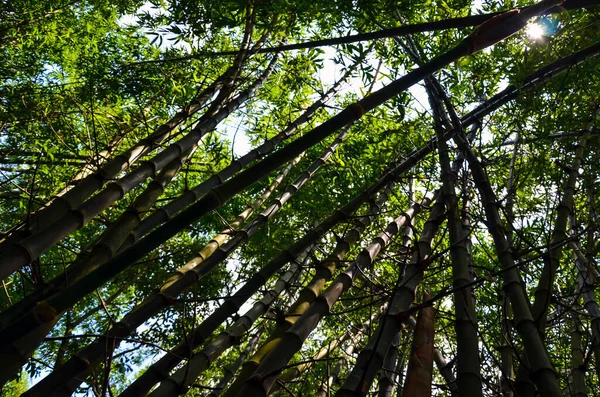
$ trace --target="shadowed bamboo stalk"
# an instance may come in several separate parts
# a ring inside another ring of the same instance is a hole
[[[378,254],[388,245],[391,240],[423,207],[427,207],[432,199],[427,195],[421,202],[415,204],[402,215],[394,220],[386,227],[385,231],[375,238],[369,246],[363,249],[357,257],[345,271],[338,275],[330,285],[310,306],[288,331],[283,334],[280,343],[276,345],[262,361],[260,365],[246,382],[240,390],[232,390],[234,396],[266,396],[276,380],[277,375],[293,356],[297,352],[301,349],[303,343],[316,327],[320,321],[330,310],[332,306],[339,298],[352,284],[360,269],[369,268]]]
[[[443,124],[452,129],[452,124],[444,114],[441,101],[437,96],[437,94],[447,99],[446,93],[434,77],[425,82],[433,111],[436,134],[438,141],[438,150],[441,169],[442,190],[447,212],[447,218],[450,241],[450,249],[452,268],[453,286],[457,291],[454,295],[455,323],[457,350],[457,383],[459,395],[482,396],[482,391],[479,356],[477,320],[471,287],[472,279],[469,267],[469,255],[466,244],[466,234],[461,221],[458,206],[458,199],[455,192],[454,177],[450,165],[447,142],[442,138],[444,134]]]
[[[384,190],[370,207],[366,214],[356,219],[354,227],[345,233],[325,260],[318,263],[313,277],[309,282],[300,292],[298,298],[291,306],[284,317],[279,321],[267,340],[249,360],[245,362],[240,373],[230,388],[224,393],[225,397],[233,395],[253,373],[260,364],[262,360],[281,340],[282,336],[308,308],[313,301],[317,298],[327,282],[331,279],[337,267],[351,249],[359,240],[362,233],[371,223],[373,217],[379,214],[381,207],[388,199],[396,183],[391,182]]]
[[[393,397],[394,387],[396,383],[395,379],[398,375],[393,372],[395,369],[398,356],[398,348],[400,337],[400,332],[395,337],[385,357],[378,381],[378,397]]]
[[[142,244],[117,258],[111,263],[114,267],[112,272],[106,272],[102,274],[94,274],[94,277],[99,277],[105,280],[109,279],[115,274],[119,272],[122,264],[135,260],[151,250],[155,245],[157,240],[164,241],[178,230],[189,222],[189,213],[179,217],[179,222],[172,222],[166,234],[164,228],[160,233],[156,232]],[[560,72],[565,70],[568,66],[576,64],[583,61],[588,57],[595,56],[600,49],[600,45],[595,45],[572,55],[561,59],[533,74],[527,78],[525,88],[530,88],[536,86],[547,79]],[[78,291],[75,297],[60,296],[52,301],[58,307],[68,307],[70,301],[84,295],[93,289],[86,286],[86,282],[82,281],[78,287]],[[432,151],[431,143],[412,153],[409,157],[409,163],[413,163]],[[511,99],[510,95],[499,96],[494,98],[493,106],[486,106],[484,110],[478,109],[479,114],[487,110],[493,110],[501,104]],[[16,330],[22,325],[36,323],[38,320],[29,317],[8,331]],[[466,123],[475,121],[475,119],[471,114],[465,121]],[[336,213],[334,217],[340,219],[344,217],[344,213]],[[359,203],[360,199],[354,201],[354,204]],[[366,194],[360,196],[364,198]],[[404,166],[408,164],[404,162]]]
[[[122,171],[136,163],[141,157],[155,149],[160,143],[173,136],[172,132],[193,115],[203,108],[206,103],[223,87],[230,82],[231,76],[239,73],[245,62],[254,22],[247,18],[241,48],[237,51],[230,67],[211,84],[194,97],[191,102],[177,113],[168,121],[160,126],[149,136],[139,141],[127,150],[108,162],[96,172],[83,178],[77,185],[67,191],[62,192],[44,207],[31,216],[28,228],[34,231],[54,222],[69,211],[77,208],[96,191],[102,188],[104,183],[114,178]],[[28,236],[29,231],[21,228],[16,230],[13,237],[8,239],[6,243],[13,244]],[[0,252],[9,247],[3,241],[0,246]],[[257,45],[252,50],[257,51],[261,45]]]
[[[191,154],[191,150],[184,152],[183,159],[178,158],[169,163],[136,199],[130,209],[122,214],[103,234],[90,250],[82,252],[79,256],[79,260],[67,268],[64,273],[51,280],[46,286],[35,291],[5,311],[0,314],[0,324],[4,326],[15,320],[24,313],[34,309],[37,302],[50,296],[66,287],[82,276],[100,266],[112,257],[127,234],[139,221],[141,213],[149,208],[162,193],[165,188],[181,168],[185,159]],[[12,343],[4,343],[0,349],[0,359],[3,363],[0,373],[0,383],[3,384],[18,372],[62,316],[64,312],[55,315],[41,326],[27,331]]]
[[[304,262],[310,257],[304,254],[305,258],[298,258],[293,262],[289,269],[262,298],[258,301],[231,326],[194,354],[188,359],[186,364],[170,376],[168,372],[175,367],[170,362],[164,365],[168,360],[160,360],[147,371],[155,375],[143,386],[135,386],[138,382],[142,383],[143,376],[139,378],[131,385],[132,393],[123,392],[122,396],[142,395],[148,392],[154,384],[161,382],[159,387],[149,394],[152,397],[176,396],[185,393],[191,386],[199,375],[209,368],[210,364],[230,347],[250,329],[256,320],[267,312],[275,300],[285,288],[289,288],[290,281],[301,271],[300,263]],[[195,339],[190,335],[163,358],[173,355],[179,357],[189,352],[194,346],[188,346],[186,341]],[[164,374],[160,379],[156,374]]]
[[[579,140],[576,146],[573,160],[563,188],[563,194],[560,202],[557,207],[557,213],[551,240],[549,254],[549,260],[545,265],[543,269],[535,291],[535,301],[532,308],[532,314],[542,335],[545,333],[545,327],[548,309],[550,305],[550,296],[552,292],[552,285],[554,281],[554,276],[560,265],[560,257],[562,253],[563,246],[562,241],[567,238],[567,222],[571,209],[577,181],[579,174],[579,170],[582,164],[588,137],[596,121],[600,119],[600,107],[598,107],[586,132]]]
[[[148,178],[154,175],[165,166],[188,150],[196,148],[202,137],[213,129],[232,112],[241,106],[264,82],[274,69],[278,57],[274,57],[260,77],[248,88],[234,99],[230,101],[216,113],[200,123],[186,135],[159,153],[150,160],[145,162],[124,176],[109,184],[100,192],[83,203],[75,209],[65,212],[63,216],[46,225],[36,233],[22,240],[17,244],[13,244],[0,259],[0,280],[8,277],[11,273],[28,264],[71,232],[80,228],[101,212],[123,197],[131,190]]]
[[[380,315],[382,310],[385,308],[385,305],[381,305],[370,318],[365,321],[359,328],[352,328],[352,330],[345,333],[340,337],[334,340],[323,347],[313,356],[311,361],[301,363],[303,364],[293,366],[283,371],[269,392],[269,395],[273,394],[280,390],[282,384],[289,383],[299,378],[304,373],[308,371],[313,366],[315,362],[324,358],[331,354],[333,350],[342,345],[346,340],[350,339],[350,345],[355,346],[359,341],[360,336],[365,332]],[[346,355],[352,354],[346,350]],[[341,360],[346,360],[342,356]]]
[[[595,279],[592,265],[587,260],[581,252],[579,244],[573,240],[568,243],[573,249],[575,253],[575,263],[577,270],[577,275],[579,290],[583,297],[583,304],[591,319],[592,345],[600,344],[600,307],[596,301],[594,283],[595,285]],[[572,214],[569,218],[571,231],[571,235],[575,235],[575,224]]]
[[[219,382],[215,388],[205,397],[218,397],[225,388],[226,388],[230,381],[246,359],[252,352],[257,346],[261,336],[265,329],[264,325],[257,330],[255,334],[250,340],[244,350],[232,365],[224,369],[224,375]]]
[[[221,263],[238,247],[244,243],[282,207],[316,172],[333,153],[347,135],[349,127],[343,130],[329,147],[292,184],[287,187],[283,194],[266,209],[240,231],[236,232],[227,242],[219,246],[211,242],[216,250],[208,258],[200,256],[190,261],[166,281],[160,289],[160,292],[150,297],[127,315],[109,332],[109,336],[91,344],[79,355],[72,358],[76,362],[80,362],[77,366],[84,364],[85,370],[91,365],[99,360],[105,352],[99,348],[106,345],[107,340],[111,340],[111,346],[118,344],[122,337],[132,332],[144,322],[163,308],[168,306],[175,297],[203,277],[216,266]],[[68,375],[76,378],[77,374],[68,369],[64,370],[58,369],[39,383],[47,383],[45,388],[54,390],[66,383]],[[85,362],[81,360],[80,355],[85,356]],[[68,361],[64,367],[68,367]]]
[[[561,393],[557,380],[555,372],[530,311],[529,301],[522,284],[500,219],[497,201],[484,169],[462,135],[456,135],[456,141],[460,149],[465,152],[477,188],[481,197],[482,204],[486,215],[488,230],[492,236],[497,256],[503,270],[503,289],[509,298],[513,309],[516,330],[522,338],[525,351],[531,368],[530,372],[542,395],[550,397],[559,397]]]
[[[434,325],[434,308],[430,306],[419,310],[414,333],[412,347],[402,394],[403,397],[411,397],[415,396],[424,397],[431,397],[431,384],[433,373]],[[424,300],[428,300],[429,296],[425,293]]]
[[[552,232],[549,252],[535,290],[535,300],[531,309],[531,314],[537,326],[542,342],[545,338],[545,329],[555,275],[560,265],[560,258],[562,254],[563,242],[567,237],[567,221],[571,210],[580,168],[582,164],[588,137],[596,121],[600,116],[600,106],[595,112],[585,134],[578,139],[571,167],[563,187],[563,193],[556,210],[557,214]],[[527,396],[534,395],[533,385],[526,377],[525,362],[530,361],[528,353],[524,352],[517,374],[515,385],[519,395]]]
[[[133,244],[150,231],[170,219],[176,214],[199,199],[206,194],[213,188],[223,183],[252,162],[265,156],[271,152],[286,139],[290,137],[304,124],[309,121],[340,88],[343,83],[353,74],[358,65],[357,61],[332,87],[283,130],[260,145],[238,159],[233,161],[225,168],[198,185],[186,191],[168,204],[158,209],[145,218],[135,230],[128,237],[120,249],[120,252]]]
[[[571,339],[570,343],[571,351],[571,369],[569,383],[569,396],[574,397],[587,397],[588,395],[585,383],[586,376],[585,375],[584,352],[582,346],[582,334],[580,328],[579,319],[575,309],[571,315]]]

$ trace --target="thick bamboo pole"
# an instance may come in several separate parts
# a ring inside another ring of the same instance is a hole
[[[542,342],[545,338],[545,329],[555,275],[560,265],[560,258],[562,254],[563,243],[567,236],[567,221],[571,210],[580,168],[582,164],[588,137],[596,122],[600,117],[600,107],[598,107],[584,135],[579,138],[569,173],[562,189],[563,193],[556,210],[557,214],[552,232],[549,252],[535,290],[535,300],[531,309],[531,314],[537,326]],[[522,358],[515,384],[516,389],[519,395],[528,396],[534,394],[533,385],[526,377],[525,367],[523,363],[530,360],[529,354],[525,352]],[[530,374],[533,368],[529,370]]]
[[[188,190],[165,206],[158,209],[143,220],[137,228],[130,234],[120,250],[122,251],[136,242],[150,231],[171,219],[175,215],[205,195],[213,188],[223,183],[252,162],[262,158],[271,152],[285,140],[295,134],[300,127],[311,119],[340,89],[342,85],[355,71],[359,64],[357,61],[336,83],[297,118],[289,123],[287,127],[276,135],[250,151],[238,159],[233,161],[225,168],[198,185]]]
[[[411,351],[411,356],[408,365],[406,378],[402,394],[403,397],[411,397],[415,396],[424,397],[431,397],[431,383],[433,374],[434,326],[434,308],[431,306],[420,309],[416,323]],[[428,300],[429,296],[425,294],[424,300]]]
[[[252,352],[257,346],[261,336],[265,329],[262,325],[255,334],[250,340],[244,350],[232,365],[224,369],[224,375],[221,379],[217,385],[206,397],[218,397],[225,388],[226,388],[230,381],[246,359]]]
[[[56,323],[63,312],[50,313],[53,317],[47,319],[34,328],[25,332],[13,344],[6,344],[1,353],[5,362],[15,364],[3,366],[0,370],[2,377],[8,376],[8,380],[13,372],[24,364],[26,357],[24,353],[32,351],[32,345],[39,344],[52,325]],[[115,328],[113,337],[126,336],[137,327],[135,322],[145,321],[138,315],[140,308],[146,308],[154,306],[156,310],[162,306],[168,306],[169,300],[164,298],[160,291],[152,297],[138,305],[138,311],[134,313],[131,320],[126,316]],[[257,209],[268,199],[290,171],[295,162],[293,162],[284,169],[256,200],[249,205],[229,226],[235,228],[240,227],[251,215]],[[187,269],[197,266],[214,252],[229,238],[231,229],[227,229],[220,233],[201,250],[197,257],[191,260],[176,273],[180,276],[185,274]],[[171,282],[175,280],[177,276],[172,276]],[[121,341],[114,341],[115,346]]]
[[[150,182],[146,188],[134,201],[132,205],[117,218],[113,223],[98,239],[91,248],[83,250],[79,255],[75,263],[66,268],[64,272],[46,283],[46,284],[7,309],[0,314],[0,327],[3,327],[15,320],[25,312],[32,309],[36,302],[45,299],[69,285],[82,276],[88,273],[112,258],[128,233],[132,231],[139,222],[144,212],[148,210],[156,201],[181,168],[184,162],[191,153],[190,149],[183,156],[172,161]]]
[[[600,43],[567,56],[539,69],[526,77],[521,87],[509,86],[463,117],[461,121],[464,127],[474,124],[480,119],[516,97],[519,92],[530,90],[576,65],[600,53]],[[188,222],[195,219],[198,212],[195,208],[190,208],[166,224],[164,228],[158,229],[110,262],[111,271],[93,274],[93,279],[105,282],[121,271],[127,265],[139,259],[163,242],[187,226]],[[352,202],[357,204],[368,195],[370,191],[382,188],[382,184],[393,179],[393,174],[397,175],[407,170],[433,151],[436,142],[435,138],[420,148],[415,150],[407,156],[407,160],[403,162],[387,175],[383,177]],[[77,296],[64,296],[53,301],[52,307],[59,306],[68,307],[68,305],[94,290],[92,285],[86,286],[87,282],[82,280],[79,287]],[[21,327],[29,329],[41,320],[28,316],[0,334],[4,335],[14,332],[19,336]],[[242,176],[236,178],[235,184],[242,184],[243,180],[249,181],[247,176],[252,174],[253,167]],[[216,195],[216,199],[223,196],[224,192],[213,189],[211,195]],[[453,134],[448,134],[444,138],[449,139]],[[256,180],[251,177],[248,184]],[[200,214],[205,212],[200,210]]]
[[[457,375],[458,395],[463,396],[482,396],[482,389],[479,359],[479,353],[477,320],[471,286],[472,280],[469,265],[469,254],[467,250],[466,240],[467,236],[460,218],[458,206],[458,199],[455,192],[454,179],[446,142],[443,138],[443,124],[452,129],[452,124],[444,114],[441,101],[438,96],[447,96],[438,82],[431,78],[426,83],[434,118],[436,133],[438,140],[438,152],[441,169],[442,191],[447,210],[453,281],[453,286],[457,291],[454,295],[455,323],[457,350]]]
[[[400,331],[401,323],[398,318],[401,313],[409,308],[415,296],[416,289],[428,265],[432,250],[433,239],[445,217],[441,191],[437,191],[435,195],[435,201],[424,227],[416,248],[402,278],[396,287],[390,301],[389,309],[384,315],[366,347],[360,353],[354,367],[336,396],[345,396],[366,395],[377,373],[383,365],[383,361],[396,334]]]
[[[384,359],[384,362],[378,380],[378,397],[392,397],[393,395],[396,382],[395,380],[397,376],[394,372],[396,366],[398,355],[398,348],[400,337],[400,332],[395,337]]]
[[[503,271],[503,289],[509,298],[512,306],[515,320],[515,328],[523,340],[524,347],[530,366],[530,372],[540,391],[544,396],[557,397],[561,395],[555,372],[544,345],[538,332],[530,310],[529,301],[522,284],[500,219],[497,201],[484,169],[474,153],[461,135],[457,135],[456,141],[460,149],[465,152],[477,188],[481,197],[488,224],[488,229],[493,238],[495,247]]]
[[[588,395],[585,382],[586,378],[584,359],[585,355],[582,346],[582,334],[580,328],[579,319],[577,314],[573,312],[571,320],[571,339],[570,343],[571,351],[571,363],[570,361],[571,370],[569,378],[569,396],[574,397],[587,397]]]

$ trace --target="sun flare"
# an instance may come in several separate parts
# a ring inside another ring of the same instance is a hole
[[[536,23],[532,23],[528,25],[526,29],[526,33],[529,39],[534,40],[540,40],[545,34],[544,28],[540,25]]]

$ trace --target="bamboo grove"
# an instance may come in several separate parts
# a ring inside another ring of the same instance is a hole
[[[0,227],[0,374],[3,395],[44,396],[412,396],[600,396],[599,216],[600,124],[600,3],[596,0],[486,1],[380,0],[334,1],[234,0],[221,2],[57,1],[4,2],[0,7]]]

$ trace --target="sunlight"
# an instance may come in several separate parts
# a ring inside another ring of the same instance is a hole
[[[529,39],[534,40],[538,40],[542,39],[545,34],[545,30],[540,24],[534,23],[532,23],[528,25],[526,29],[526,33]]]

